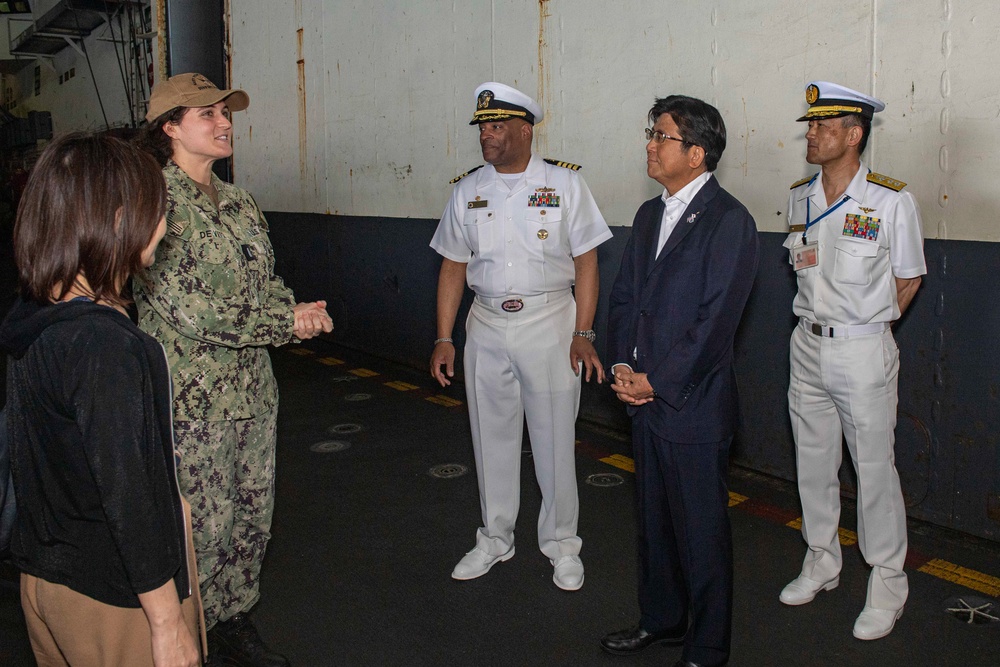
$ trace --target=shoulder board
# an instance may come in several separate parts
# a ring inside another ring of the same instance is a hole
[[[579,165],[563,161],[552,159],[547,158],[543,161],[552,165],[561,167],[576,171],[580,170],[582,167]]]
[[[460,175],[449,181],[450,184],[454,184],[458,182],[467,176],[473,173],[485,165],[479,165]]]
[[[906,183],[878,173],[872,172],[867,175],[867,181],[887,188],[898,192],[906,186]]]
[[[811,182],[815,179],[818,174],[814,174],[814,175],[806,177],[797,181],[790,186],[790,189],[794,189],[803,185]]]

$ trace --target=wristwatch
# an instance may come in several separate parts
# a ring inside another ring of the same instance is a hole
[[[573,336],[577,336],[585,338],[590,342],[593,343],[596,341],[596,332],[592,329],[587,330],[578,330],[573,332]]]

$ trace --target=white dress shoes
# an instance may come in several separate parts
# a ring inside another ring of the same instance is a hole
[[[873,608],[866,605],[854,624],[853,633],[854,637],[861,640],[875,640],[886,636],[891,633],[897,619],[902,615],[903,609],[895,610],[886,610]]]
[[[584,567],[579,556],[575,555],[565,555],[550,561],[554,567],[553,580],[556,586],[563,590],[570,591],[575,591],[580,589],[584,582]]]
[[[779,596],[779,600],[786,605],[795,606],[805,604],[811,602],[820,591],[829,591],[835,589],[839,584],[839,576],[825,582],[817,581],[801,575],[784,587]]]
[[[498,562],[506,561],[513,557],[515,552],[514,545],[506,553],[499,555],[493,555],[486,552],[477,547],[467,553],[453,569],[452,578],[458,580],[470,580],[484,575]]]

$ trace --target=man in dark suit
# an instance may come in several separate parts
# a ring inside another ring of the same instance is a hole
[[[724,665],[729,659],[732,607],[732,541],[728,513],[727,465],[729,448],[739,419],[733,356],[734,337],[756,272],[758,243],[755,222],[745,206],[723,189],[712,174],[726,146],[726,130],[719,111],[701,100],[675,95],[657,99],[648,116],[654,127],[646,130],[647,174],[665,187],[662,195],[644,203],[637,212],[619,273],[611,291],[608,354],[613,361],[614,390],[632,417],[638,502],[639,605],[642,616],[637,626],[605,636],[600,645],[611,654],[633,654],[655,643],[685,645],[677,667]]]

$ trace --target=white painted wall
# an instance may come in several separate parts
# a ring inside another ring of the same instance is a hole
[[[610,225],[629,224],[638,204],[660,188],[645,175],[643,128],[652,98],[675,92],[701,97],[718,106],[727,123],[730,142],[717,174],[723,184],[750,207],[762,231],[782,231],[789,183],[813,172],[804,161],[804,125],[793,122],[805,109],[803,86],[813,79],[836,81],[883,98],[888,108],[878,118],[866,158],[874,170],[908,182],[921,203],[926,237],[1000,241],[1000,190],[993,182],[1000,169],[1000,69],[992,65],[1000,34],[1000,6],[993,0],[840,0],[831,4],[778,0],[231,0],[232,83],[249,91],[252,107],[236,118],[236,176],[265,209],[391,217],[438,217],[450,192],[449,179],[482,162],[475,129],[466,124],[474,109],[473,91],[480,82],[494,79],[517,86],[540,101],[547,117],[536,129],[536,153],[584,165],[584,174]]]

